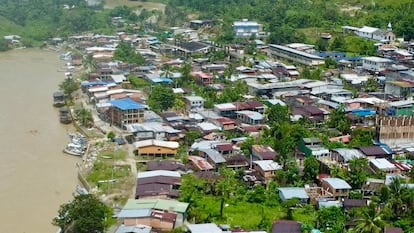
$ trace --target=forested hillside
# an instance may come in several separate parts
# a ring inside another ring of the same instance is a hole
[[[356,26],[368,25],[374,27],[385,28],[390,21],[397,35],[410,39],[414,39],[414,27],[412,23],[414,20],[414,2],[410,0],[395,1],[391,0],[373,1],[369,0],[351,1],[324,0],[221,0],[170,0],[167,11],[171,13],[169,22],[176,22],[183,12],[188,13],[192,11],[197,11],[200,18],[208,18],[223,21],[225,25],[231,25],[232,21],[247,18],[251,20],[255,20],[263,24],[266,31],[272,32],[271,41],[280,42],[289,41],[289,37],[298,36],[293,32],[297,29],[310,28],[319,28],[327,30],[337,29],[346,24]]]
[[[2,26],[0,29],[0,37],[9,34],[17,34],[22,36],[22,41],[27,47],[52,36],[66,36],[78,32],[96,29],[103,29],[108,28],[108,17],[96,10],[102,6],[89,7],[84,0],[0,0],[0,22]]]

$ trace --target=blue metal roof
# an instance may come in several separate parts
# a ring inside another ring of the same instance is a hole
[[[108,84],[108,82],[98,81],[91,82],[87,81],[85,81],[81,83],[81,86],[84,87],[89,87],[93,86],[104,85]]]
[[[144,106],[128,98],[124,98],[126,99],[114,100],[109,102],[115,107],[122,110],[129,110],[142,109],[146,108]]]
[[[352,109],[352,114],[359,117],[367,117],[376,115],[376,111],[375,110],[367,109],[354,109],[353,111]]]
[[[150,80],[154,83],[165,83],[169,84],[173,82],[171,79],[167,78],[155,78]]]

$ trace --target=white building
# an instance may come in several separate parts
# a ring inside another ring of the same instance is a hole
[[[394,33],[392,31],[392,27],[391,23],[389,23],[386,30],[379,29],[374,27],[364,26],[361,28],[346,26],[342,27],[344,31],[352,32],[359,36],[359,37],[368,39],[384,43],[391,43],[395,41],[396,37]]]
[[[250,21],[246,19],[241,20],[243,21],[237,21],[233,23],[233,31],[236,37],[240,37],[244,38],[254,36],[258,36],[261,29],[261,25],[254,21]]]
[[[362,64],[362,68],[368,71],[375,72],[381,72],[387,70],[392,64],[392,60],[384,58],[378,57],[363,57],[362,59],[363,63]]]
[[[204,99],[202,97],[198,96],[186,96],[184,97],[186,104],[188,112],[189,111],[196,111],[203,110],[204,108]]]

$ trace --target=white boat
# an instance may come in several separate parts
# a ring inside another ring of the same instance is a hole
[[[79,185],[77,185],[76,188],[76,195],[85,195],[89,194],[89,193],[86,188],[83,187]]]
[[[82,135],[71,133],[69,133],[70,142],[67,144],[63,151],[64,152],[68,154],[78,156],[82,156],[85,154],[87,147],[87,140]]]
[[[65,153],[76,156],[82,156],[84,155],[84,151],[83,151],[69,147],[67,147],[62,151]]]

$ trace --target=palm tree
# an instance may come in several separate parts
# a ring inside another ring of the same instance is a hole
[[[163,66],[162,71],[160,74],[161,77],[166,78],[171,78],[173,76],[172,67],[172,66],[167,64]]]
[[[357,219],[357,224],[354,230],[355,233],[382,233],[385,225],[385,221],[382,219],[383,215],[379,209],[376,205],[371,203],[370,205],[362,209],[360,213],[361,214],[360,218]]]
[[[76,114],[76,120],[79,121],[80,124],[85,127],[89,127],[93,124],[93,120],[92,113],[88,110],[84,108],[83,108],[79,110],[78,110]]]

